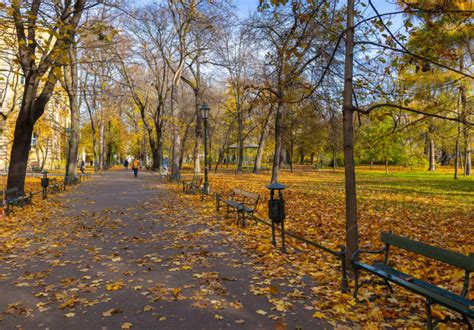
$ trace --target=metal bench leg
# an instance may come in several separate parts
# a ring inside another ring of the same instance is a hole
[[[237,216],[236,222],[237,226],[239,226],[240,220],[240,212],[237,210],[236,214]]]
[[[427,321],[426,325],[428,330],[432,330],[433,329],[433,325],[431,313],[431,301],[427,300],[426,301],[425,303],[426,307],[427,317]]]
[[[227,205],[226,213],[225,218],[227,218],[230,213],[230,205]]]
[[[394,291],[393,288],[390,283],[387,279],[384,279],[384,281],[390,292],[391,293],[393,294]]]

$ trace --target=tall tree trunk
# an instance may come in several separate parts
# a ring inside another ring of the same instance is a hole
[[[238,134],[238,151],[237,170],[238,172],[242,172],[243,165],[244,149],[244,144],[243,123],[243,117],[241,111],[241,107],[239,103],[237,106],[237,114]]]
[[[179,131],[178,119],[177,106],[176,108],[177,100],[177,91],[176,76],[171,91],[171,106],[172,128],[172,141],[171,174],[171,178],[175,180],[180,178],[180,156],[181,152],[180,148],[181,144],[181,137]]]
[[[200,158],[201,144],[203,137],[202,121],[202,117],[200,111],[200,104],[199,89],[195,89],[194,94],[195,92],[195,115],[196,119],[195,126],[195,142],[193,154],[194,168],[194,174],[197,175],[201,173]]]
[[[471,176],[472,164],[472,154],[470,134],[470,127],[465,124],[464,127],[464,148],[465,146],[464,155],[465,160],[464,169],[464,176]],[[459,89],[460,93],[460,97],[462,112],[462,116],[465,121],[468,121],[469,113],[467,105],[466,87],[461,79]],[[460,70],[464,70],[464,57],[461,51],[460,62]]]
[[[266,137],[264,140],[259,142],[259,146],[258,147],[254,166],[253,173],[259,173],[261,169],[262,163],[263,153],[266,143]]]
[[[104,170],[105,166],[105,135],[104,133],[105,129],[104,124],[102,121],[99,125],[99,170]]]
[[[68,143],[67,167],[66,172],[70,177],[76,177],[78,154],[80,123],[80,107],[78,99],[78,81],[77,52],[76,43],[68,51],[70,62],[70,64],[64,68],[64,86],[68,96],[71,118],[71,131]]]
[[[44,104],[43,109],[35,109],[34,100],[36,89],[33,84],[34,78],[26,79],[32,82],[25,87],[23,98],[15,127],[14,136],[11,153],[8,174],[7,189],[14,188],[18,188],[20,194],[24,194],[24,186],[27,168],[27,164],[31,147],[31,142],[35,120],[32,120],[32,115],[37,111],[43,113],[46,104]]]
[[[280,169],[284,168],[285,164],[287,164],[287,156],[288,154],[285,148],[284,149],[282,145],[282,148],[280,154],[280,166],[279,164]]]
[[[156,170],[161,170],[161,169],[163,165],[163,158],[164,146],[162,132],[162,127],[160,123],[155,123],[156,138],[157,148],[157,156],[156,160],[157,162],[154,166]]]
[[[352,101],[353,85],[353,62],[354,40],[354,19],[355,13],[354,4],[354,0],[347,0],[347,25],[345,47],[344,87],[343,94],[343,131],[344,153],[345,179],[345,194],[346,216],[346,243],[347,247],[346,262],[348,269],[351,264],[351,257],[359,248],[358,222],[357,217],[356,180],[355,172],[354,151],[353,120],[353,114],[354,110]]]
[[[92,139],[93,153],[94,171],[94,172],[98,172],[100,168],[100,164],[98,154],[98,149],[97,138],[95,129],[93,130],[92,131]]]
[[[219,167],[224,159],[226,153],[228,142],[228,141],[230,134],[229,134],[231,131],[233,127],[233,122],[232,121],[227,129],[226,133],[224,136],[224,143],[223,141],[221,148],[220,146],[219,152],[218,159],[215,166],[215,172],[217,172],[218,167]]]
[[[471,142],[468,134],[466,135],[468,135],[466,139],[465,140],[465,158],[464,175],[466,176],[470,176],[472,171],[472,155]]]
[[[10,160],[10,165],[8,175],[8,188],[17,187],[20,193],[24,194],[24,180],[26,175],[27,165],[30,150],[30,146],[33,130],[33,126],[26,121],[16,123],[14,138]]]
[[[258,147],[253,171],[254,173],[258,173],[260,171],[262,162],[263,154],[266,143],[267,138],[270,130],[270,119],[273,108],[272,110],[271,108],[268,114],[265,118],[259,139]]]
[[[43,172],[45,167],[46,161],[49,153],[50,147],[50,138],[48,137],[46,142],[46,146],[44,151],[42,151],[42,162],[40,168],[40,172]]]
[[[287,150],[287,163],[289,164],[291,173],[293,173],[293,159],[294,145],[292,141],[290,141],[290,148],[291,149]]]
[[[429,166],[428,171],[434,171],[436,170],[436,166],[435,149],[435,143],[433,139],[430,139],[429,142],[429,148],[428,152],[429,156]]]
[[[274,134],[275,141],[274,154],[272,170],[271,183],[278,182],[279,177],[280,163],[281,154],[282,146],[282,115],[283,107],[282,98],[279,99],[277,107],[275,117],[275,136]]]
[[[183,169],[182,168],[184,158],[185,154],[184,152],[187,140],[188,140],[192,124],[192,123],[194,119],[192,119],[186,126],[186,127],[183,138],[182,137],[181,152],[179,159],[179,170]]]
[[[337,161],[336,152],[336,148],[333,144],[332,148],[333,164],[333,171],[336,171],[337,167]]]
[[[471,176],[472,166],[472,154],[470,134],[470,128],[468,125],[464,125],[464,148],[465,146],[464,155],[465,160],[464,169],[464,176]],[[463,118],[466,122],[468,119],[468,115],[467,102],[465,86],[461,85],[460,89],[461,97],[461,104],[463,111]]]
[[[459,134],[458,132],[458,137],[456,138],[455,149],[455,155],[454,172],[454,179],[457,180],[459,175],[458,176],[459,168],[459,155],[460,151],[459,144]]]
[[[160,163],[159,159],[160,155],[157,142],[155,139],[154,133],[152,128],[146,119],[145,115],[145,111],[143,108],[142,113],[142,119],[146,131],[152,155],[152,168],[150,168],[154,171],[158,171],[159,169]]]

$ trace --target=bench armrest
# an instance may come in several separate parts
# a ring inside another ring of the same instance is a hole
[[[352,256],[351,260],[352,262],[357,261],[358,258],[360,254],[382,254],[387,252],[388,250],[386,246],[381,249],[377,250],[360,249],[355,252]]]

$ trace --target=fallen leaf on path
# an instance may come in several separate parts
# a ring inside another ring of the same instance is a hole
[[[256,313],[260,315],[265,315],[268,313],[266,311],[262,310],[257,310]]]
[[[106,290],[110,291],[114,291],[122,289],[124,287],[124,283],[120,281],[117,281],[117,282],[109,284],[106,285]]]
[[[128,330],[132,328],[132,323],[128,322],[125,322],[127,323],[123,323],[121,326],[121,329],[126,330]]]
[[[313,314],[313,318],[316,318],[321,319],[325,317],[326,316],[322,313],[320,312],[316,312]]]
[[[114,314],[120,313],[123,311],[119,308],[114,308],[110,309],[102,313],[103,317],[109,317],[113,315]]]

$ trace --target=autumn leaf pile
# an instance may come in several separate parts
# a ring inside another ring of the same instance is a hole
[[[361,247],[377,249],[382,247],[379,241],[380,232],[388,231],[437,246],[466,254],[474,252],[472,241],[474,234],[472,227],[474,216],[474,181],[468,178],[457,186],[448,174],[412,176],[406,171],[388,175],[375,171],[363,170],[358,172],[358,215]],[[230,235],[237,235],[242,245],[257,255],[263,264],[261,268],[262,275],[271,280],[293,274],[308,276],[315,282],[312,293],[314,317],[351,324],[374,325],[378,327],[408,326],[423,327],[425,322],[424,300],[399,287],[391,294],[382,282],[365,274],[362,280],[369,280],[370,284],[364,284],[359,292],[359,302],[355,301],[350,294],[340,292],[340,261],[332,256],[289,238],[289,254],[283,255],[270,244],[271,232],[267,226],[257,225],[249,220],[246,228],[236,227],[234,218],[224,219],[223,214],[213,222]],[[284,192],[287,213],[286,226],[287,230],[335,250],[345,243],[344,228],[344,177],[342,172],[300,170],[293,173],[283,172],[280,181],[288,187]],[[431,282],[458,293],[462,290],[464,272],[425,258],[394,249],[389,260],[395,267],[414,276]],[[211,173],[210,185],[213,192],[231,192],[232,188],[238,188],[257,193],[262,197],[257,214],[261,218],[268,220],[266,206],[269,194],[266,188],[270,178],[269,174],[239,174],[225,173]],[[210,197],[201,202],[199,196],[181,195],[207,214],[215,214],[215,201]],[[446,320],[452,326],[460,326],[459,316],[439,306],[434,306],[433,315]],[[268,294],[271,303],[271,293],[267,287],[255,287],[254,294]]]

